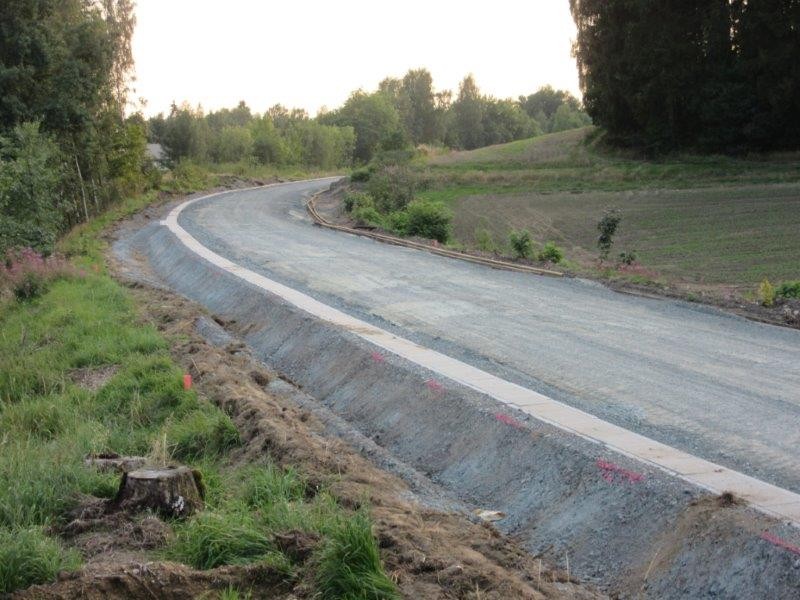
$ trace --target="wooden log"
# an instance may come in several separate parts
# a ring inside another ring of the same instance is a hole
[[[184,518],[204,508],[203,496],[204,492],[200,473],[184,466],[159,468],[149,467],[123,473],[119,490],[113,502],[116,509],[135,511],[149,509],[167,517]]]

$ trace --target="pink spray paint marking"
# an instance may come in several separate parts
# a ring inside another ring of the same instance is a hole
[[[433,379],[425,380],[425,385],[432,391],[440,395],[444,390],[444,386],[440,383]]]
[[[800,556],[800,547],[793,545],[777,536],[767,532],[761,534],[760,538],[774,545],[790,552],[796,555]]]
[[[377,352],[372,352],[371,357],[373,361],[377,363],[381,363],[385,362],[385,358],[381,353],[376,351]]]
[[[524,425],[519,421],[510,416],[500,413],[495,413],[495,418],[499,421],[505,424],[518,429],[523,429]]]
[[[596,465],[601,471],[601,476],[607,483],[614,483],[618,480],[626,481],[629,483],[637,483],[643,481],[645,477],[643,474],[625,469],[614,463],[597,458]]]

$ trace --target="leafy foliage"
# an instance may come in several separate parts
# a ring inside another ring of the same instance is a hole
[[[453,216],[446,207],[439,203],[416,200],[407,205],[406,212],[405,234],[412,236],[417,236],[435,240],[441,243],[446,243],[450,236],[450,222]]]
[[[774,305],[776,296],[776,290],[769,280],[765,278],[759,285],[758,292],[761,304],[766,307],[770,307]]]
[[[783,298],[800,299],[800,281],[790,281],[781,283],[776,290],[776,296]]]
[[[541,251],[537,254],[537,259],[542,262],[550,262],[556,264],[563,260],[564,254],[562,249],[557,246],[554,242],[550,241],[543,246]]]
[[[511,231],[509,234],[509,242],[513,253],[516,258],[529,258],[533,253],[533,241],[530,232],[526,230],[521,230],[519,231]]]
[[[600,253],[601,258],[607,258],[613,243],[613,239],[622,217],[615,211],[612,210],[607,212],[597,224],[597,229],[600,233],[597,243]]]
[[[683,148],[728,152],[755,149],[797,149],[800,138],[800,78],[796,66],[800,4],[794,0],[732,1],[706,0],[699,2],[620,0],[571,0],[571,8],[578,30],[575,49],[586,107],[594,122],[604,128],[613,142],[640,146],[655,151]]]

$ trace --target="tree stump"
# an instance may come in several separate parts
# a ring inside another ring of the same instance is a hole
[[[124,510],[139,510],[150,509],[167,517],[184,518],[204,508],[203,496],[204,491],[200,473],[184,466],[159,468],[149,467],[123,473],[118,492],[114,502],[116,508]]]
[[[101,454],[89,454],[83,463],[88,467],[92,467],[102,472],[117,471],[122,473],[142,468],[147,462],[146,457],[130,456],[121,456],[115,453],[105,453]]]

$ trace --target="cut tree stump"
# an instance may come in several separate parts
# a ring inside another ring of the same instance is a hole
[[[146,457],[130,456],[123,456],[113,453],[104,453],[102,454],[92,454],[88,455],[84,462],[85,466],[95,468],[101,472],[117,471],[122,473],[142,468],[147,462]]]
[[[149,509],[167,517],[184,518],[204,508],[203,496],[204,490],[200,473],[184,466],[159,468],[149,467],[123,473],[118,493],[113,503],[117,509],[135,511]]]

